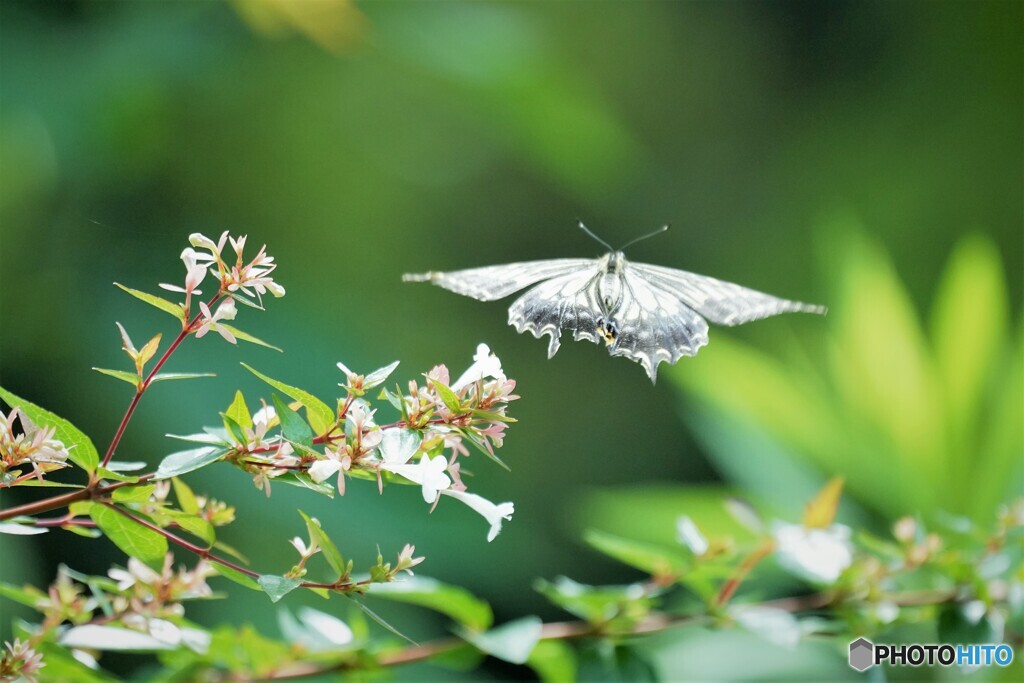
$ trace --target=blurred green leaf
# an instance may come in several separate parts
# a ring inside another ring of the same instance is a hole
[[[115,282],[116,286],[138,299],[170,314],[184,324],[185,321],[183,308],[179,304],[175,304],[160,297],[127,287]]]
[[[577,680],[577,668],[575,652],[572,647],[563,641],[551,640],[541,640],[535,647],[525,663],[537,673],[541,681],[548,683],[558,683]]]
[[[584,535],[584,540],[590,545],[601,552],[630,566],[655,576],[669,576],[683,574],[690,565],[689,551],[681,545],[672,548],[636,541],[595,530],[589,530]]]
[[[172,478],[172,483],[178,504],[182,511],[188,514],[195,515],[199,513],[200,509],[197,499],[191,488],[180,478]]]
[[[600,625],[620,617],[631,619],[644,616],[650,608],[651,601],[644,586],[638,583],[621,586],[592,586],[579,583],[562,575],[553,582],[538,580],[534,587],[554,604],[591,624]]]
[[[466,627],[475,630],[484,630],[491,625],[493,618],[490,606],[463,588],[445,584],[427,577],[415,576],[391,582],[375,584],[369,589],[368,596],[421,606],[445,614]]]
[[[943,643],[974,644],[994,643],[1000,641],[1000,634],[992,624],[987,614],[980,614],[971,619],[968,615],[967,610],[972,607],[980,607],[982,612],[984,608],[979,602],[971,606],[953,603],[944,606],[939,614],[937,630],[938,641]]]
[[[22,411],[32,422],[41,427],[54,427],[54,438],[62,442],[69,451],[69,459],[88,472],[93,472],[99,461],[97,450],[89,438],[68,421],[0,387],[0,398],[9,405]]]
[[[268,377],[242,362],[243,367],[271,386],[300,403],[305,407],[309,423],[317,435],[324,435],[336,423],[336,417],[334,411],[319,399],[305,391],[288,385]]]
[[[207,548],[211,548],[216,542],[216,533],[212,524],[207,520],[194,514],[166,509],[161,512],[175,522],[181,528],[205,542]]]
[[[105,536],[126,554],[143,562],[159,572],[162,568],[168,549],[167,539],[160,534],[103,505],[93,505],[88,512]]]
[[[457,630],[460,636],[482,651],[496,658],[515,664],[525,664],[541,637],[543,622],[536,616],[527,616],[502,625],[482,633],[473,632],[463,629]]]

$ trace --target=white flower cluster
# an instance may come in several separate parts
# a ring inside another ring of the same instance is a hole
[[[21,475],[21,466],[31,466],[33,475],[41,480],[44,473],[64,467],[69,455],[68,450],[64,443],[54,438],[56,427],[39,427],[21,410],[14,408],[6,416],[0,411],[0,484],[10,484]],[[14,426],[16,421],[20,421],[22,433],[16,435]]]

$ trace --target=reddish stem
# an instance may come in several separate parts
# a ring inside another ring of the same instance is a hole
[[[758,563],[774,551],[774,542],[770,540],[754,549],[735,571],[734,575],[724,583],[715,601],[715,606],[722,607],[728,603],[746,577]]]

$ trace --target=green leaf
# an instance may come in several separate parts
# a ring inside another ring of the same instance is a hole
[[[323,435],[335,424],[336,420],[335,412],[327,405],[311,394],[303,390],[296,388],[273,379],[263,374],[242,362],[243,367],[271,386],[277,389],[286,395],[302,404],[306,409],[307,419],[317,435]]]
[[[257,580],[258,584],[274,603],[278,602],[282,597],[300,586],[302,580],[274,575],[260,575]]]
[[[147,502],[156,487],[152,484],[136,486],[126,486],[118,489],[113,492],[112,497],[112,501],[121,503],[132,502]]]
[[[236,423],[246,429],[253,429],[253,423],[251,415],[242,393],[239,389],[235,395],[232,402],[224,413]]]
[[[325,482],[318,483],[313,481],[307,474],[301,472],[289,471],[272,480],[276,483],[282,483],[308,489],[333,499],[336,491],[335,487]]]
[[[483,633],[474,633],[464,629],[460,630],[459,635],[482,651],[504,661],[516,664],[525,664],[542,636],[542,622],[537,616],[526,616]]]
[[[151,383],[168,380],[176,380],[215,377],[216,375],[212,373],[159,373],[150,380]]]
[[[375,622],[393,634],[409,642],[415,646],[417,643],[399,631],[393,626],[377,614],[362,602],[349,593],[345,595],[356,604],[362,612],[371,618]]]
[[[136,475],[129,475],[104,467],[98,467],[96,471],[98,476],[102,479],[111,480],[121,482],[135,482],[139,481],[140,477]]]
[[[553,581],[539,580],[535,583],[535,589],[546,597],[554,604],[572,614],[594,624],[603,624],[618,617],[634,620],[648,614],[653,598],[648,597],[649,591],[640,583],[618,586],[593,586],[582,584],[561,575]]]
[[[163,510],[162,513],[168,516],[181,528],[204,541],[209,549],[216,543],[216,534],[213,525],[207,520],[196,515],[174,510]]]
[[[280,352],[284,352],[280,348],[268,343],[253,336],[234,327],[218,321],[218,326],[227,330],[231,333],[238,339]]]
[[[204,447],[175,453],[167,456],[162,460],[156,472],[155,479],[165,479],[181,475],[201,468],[219,460],[227,453],[226,449],[211,447]]]
[[[457,414],[462,412],[462,406],[459,398],[452,389],[436,379],[432,379],[431,382],[442,401],[450,411]]]
[[[136,558],[158,571],[162,568],[168,549],[167,539],[162,535],[103,505],[94,505],[88,512],[97,525],[110,540],[129,556]]]
[[[222,576],[238,584],[255,591],[263,591],[262,586],[249,576],[231,567],[215,562],[211,562],[210,566]]]
[[[68,421],[0,387],[0,396],[7,404],[20,410],[33,422],[39,426],[51,427],[55,429],[54,438],[61,441],[68,449],[70,460],[90,473],[94,471],[99,461],[97,450],[89,438]]]
[[[93,370],[105,375],[121,380],[134,386],[137,388],[141,382],[141,378],[135,373],[125,371],[115,370],[93,367]]]
[[[114,285],[136,298],[170,314],[184,324],[185,320],[184,315],[184,311],[181,305],[175,304],[160,297],[127,287],[115,282]]]
[[[176,477],[172,479],[172,483],[178,504],[183,512],[193,515],[199,514],[200,509],[198,502],[195,495],[191,489],[184,481]]]
[[[300,445],[308,449],[312,447],[314,435],[309,425],[276,394],[272,394],[272,398],[278,418],[281,422],[282,432],[287,440]]]
[[[20,588],[5,582],[0,582],[0,595],[20,604],[36,609],[40,605],[46,603],[48,596],[35,587],[30,585]]]
[[[976,417],[976,412],[984,407],[979,400],[994,365],[1002,352],[1008,326],[1008,298],[999,251],[988,238],[975,234],[963,238],[955,247],[938,289],[931,321],[931,327],[939,373],[945,387],[945,395],[956,430],[963,431]]]
[[[414,576],[403,580],[385,583],[373,584],[368,592],[369,596],[421,606],[447,615],[467,628],[475,630],[484,630],[492,624],[493,614],[489,605],[463,588],[446,584],[427,577]]]
[[[682,575],[690,567],[689,551],[680,545],[672,548],[627,539],[596,530],[589,530],[584,535],[584,540],[590,545],[601,552],[628,565],[656,576]]]
[[[337,547],[323,530],[318,520],[313,519],[301,510],[298,511],[305,521],[311,539],[319,544],[325,558],[333,570],[340,576],[344,574],[346,570],[346,565],[343,557]]]
[[[577,665],[575,653],[572,647],[563,641],[551,640],[542,640],[537,644],[525,663],[536,672],[541,680],[547,683],[558,683],[577,680]]]

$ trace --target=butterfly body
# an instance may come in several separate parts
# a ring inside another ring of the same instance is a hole
[[[510,305],[508,323],[521,333],[529,332],[538,339],[547,334],[549,359],[558,351],[562,330],[571,331],[574,339],[605,343],[610,355],[626,357],[641,364],[653,382],[655,378],[660,362],[676,363],[682,356],[694,356],[708,341],[708,322],[730,326],[786,312],[825,313],[824,307],[783,299],[709,277],[665,267],[629,262],[622,251],[612,251],[597,259],[557,259],[517,263],[456,271],[404,275],[404,281],[430,282],[454,292],[485,301],[499,299],[533,285]]]

